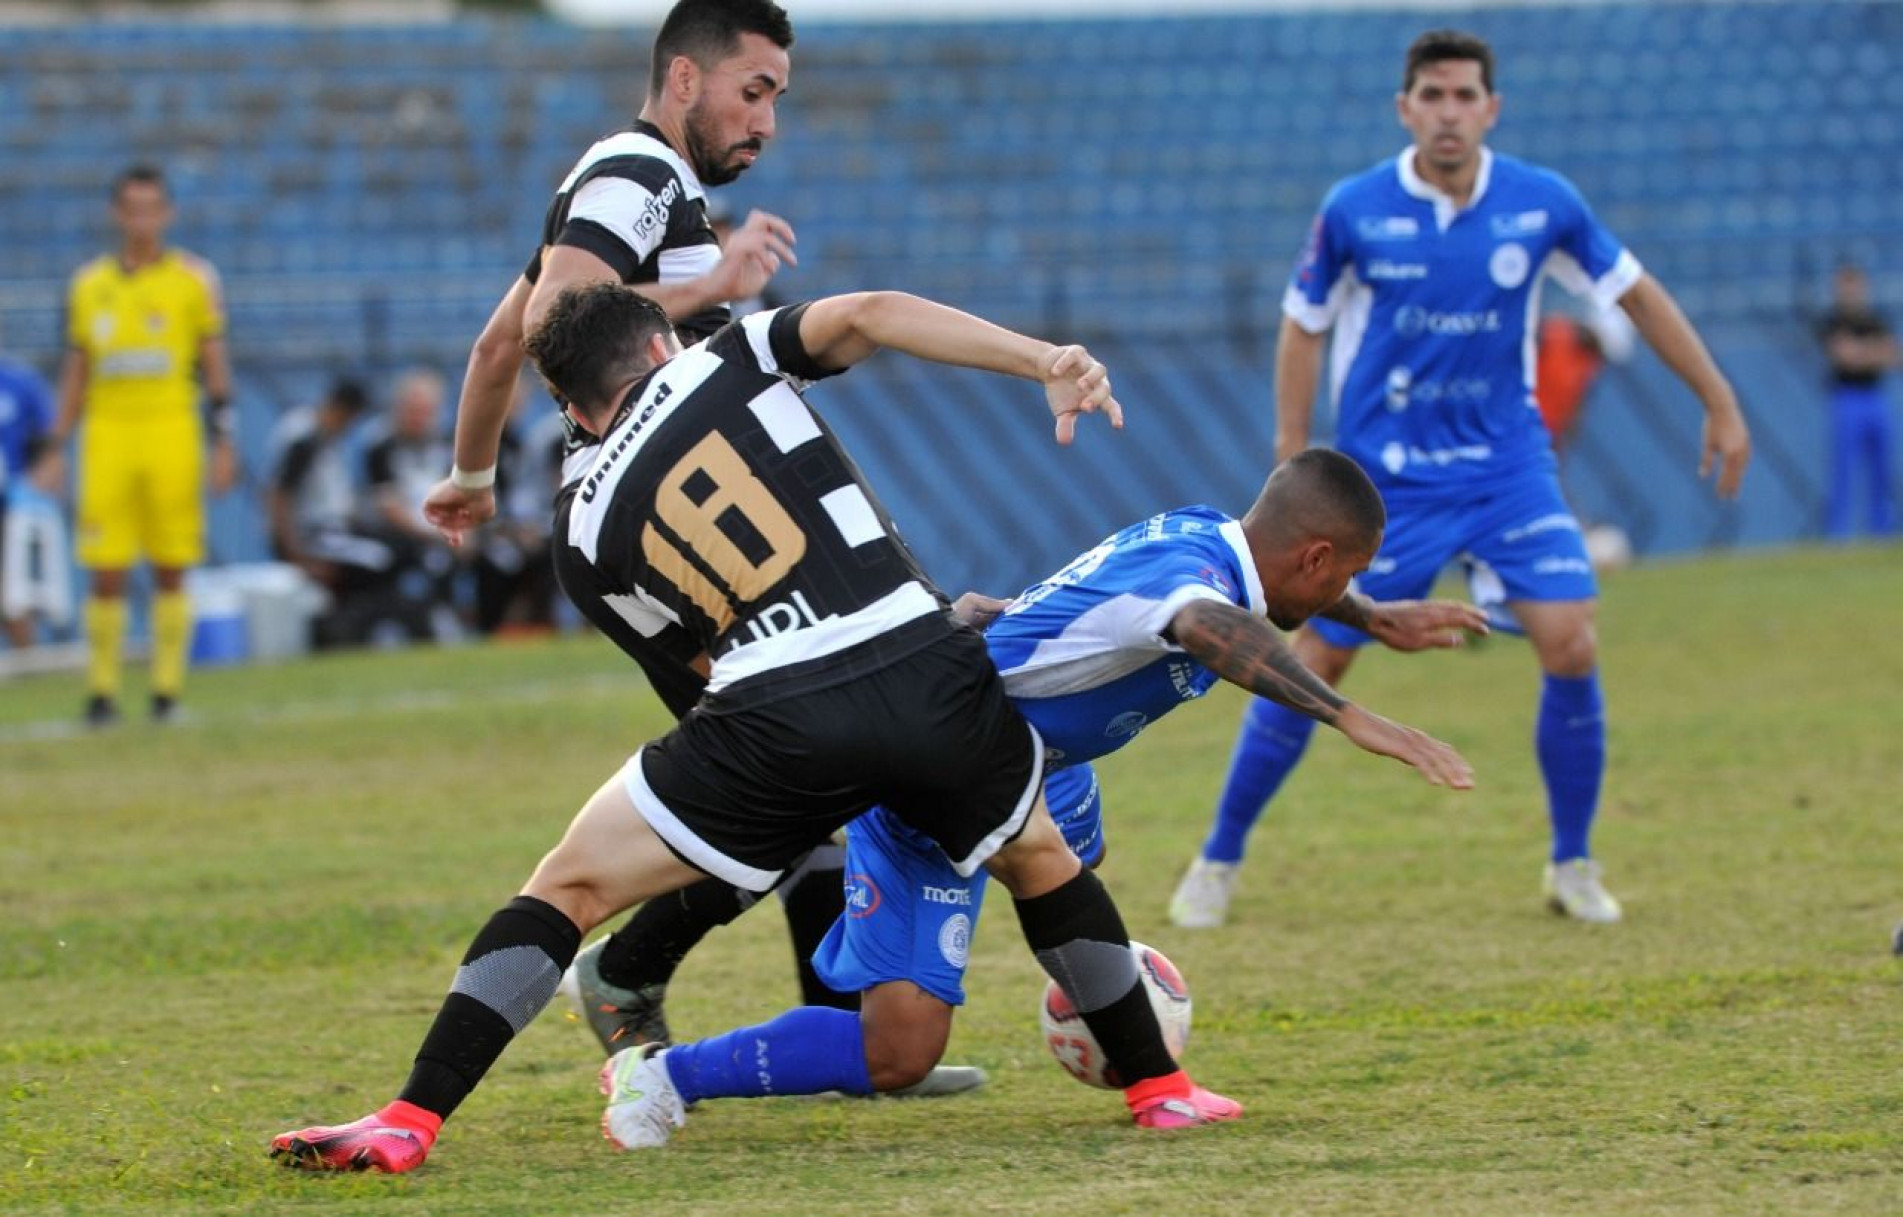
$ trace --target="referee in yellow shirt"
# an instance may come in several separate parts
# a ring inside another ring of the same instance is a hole
[[[143,557],[153,567],[151,710],[156,721],[172,717],[184,684],[191,632],[190,604],[183,587],[184,572],[204,559],[206,456],[209,430],[209,482],[214,493],[224,494],[237,477],[223,311],[217,274],[208,262],[164,243],[174,212],[164,175],[154,167],[137,164],[118,175],[112,186],[112,218],[121,236],[120,249],[81,266],[71,281],[55,440],[63,440],[83,421],[78,450],[77,559],[92,575],[84,625],[90,654],[87,722],[102,726],[116,720],[127,619],[126,588],[129,569]],[[206,407],[201,420],[198,379],[202,376]]]

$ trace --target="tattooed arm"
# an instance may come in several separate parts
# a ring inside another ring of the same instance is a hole
[[[1410,763],[1431,783],[1465,790],[1473,785],[1472,769],[1453,748],[1411,727],[1395,723],[1349,702],[1302,664],[1293,651],[1268,622],[1239,607],[1209,599],[1195,599],[1176,613],[1167,632],[1188,654],[1222,678],[1338,729],[1362,749]]]
[[[1196,599],[1175,614],[1169,632],[1179,646],[1220,677],[1251,692],[1287,706],[1324,724],[1335,725],[1342,710],[1350,704],[1304,665],[1271,624],[1244,609],[1209,599]]]

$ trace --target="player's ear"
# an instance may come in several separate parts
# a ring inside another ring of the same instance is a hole
[[[698,91],[700,76],[700,67],[689,55],[676,55],[670,63],[667,77],[669,90],[677,101],[687,103],[694,99]]]
[[[660,366],[680,350],[678,342],[671,331],[658,331],[648,336],[645,352],[648,358],[650,367]]]
[[[1304,574],[1316,574],[1327,570],[1334,554],[1335,548],[1333,542],[1325,538],[1314,538],[1303,547],[1301,558],[1301,569]]]

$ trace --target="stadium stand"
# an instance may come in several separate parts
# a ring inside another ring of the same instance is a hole
[[[1387,105],[1400,52],[1422,23],[1415,13],[1343,11],[1249,16],[803,27],[779,145],[730,195],[783,213],[799,228],[802,265],[782,285],[799,297],[872,286],[903,288],[966,305],[1013,325],[1090,339],[1110,361],[1133,419],[1120,443],[1089,435],[1074,452],[1045,451],[1036,410],[965,381],[873,367],[822,392],[925,559],[950,587],[1010,588],[1134,513],[1199,499],[1238,509],[1255,489],[1271,446],[1267,358],[1285,271],[1326,183],[1404,145]],[[9,31],[0,44],[0,224],[9,235],[0,312],[11,345],[51,366],[63,278],[103,242],[104,182],[135,156],[166,164],[182,207],[177,237],[224,268],[253,469],[272,419],[344,369],[373,372],[415,362],[456,369],[495,298],[523,261],[551,189],[582,146],[635,112],[650,31],[581,31],[550,23],[471,19],[437,25],[354,27],[85,21]],[[1793,540],[1815,533],[1824,442],[1817,355],[1798,313],[1845,254],[1868,266],[1882,304],[1903,297],[1903,4],[1830,2],[1486,8],[1462,18],[1500,50],[1506,113],[1494,144],[1562,167],[1684,304],[1744,392],[1761,450],[1742,504],[1722,508],[1692,482],[1698,412],[1653,361],[1611,371],[1591,405],[1567,478],[1585,516],[1625,527],[1642,552]],[[229,505],[213,521],[223,558],[262,552],[254,511]]]

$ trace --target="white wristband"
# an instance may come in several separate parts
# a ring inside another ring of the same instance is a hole
[[[449,476],[450,483],[457,488],[465,490],[482,490],[492,487],[496,479],[496,467],[492,465],[486,469],[470,471],[452,464],[452,470]]]

